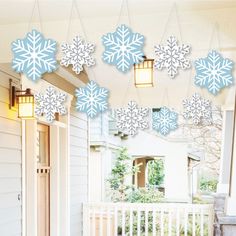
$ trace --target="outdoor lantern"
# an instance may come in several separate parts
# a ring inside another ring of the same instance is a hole
[[[27,88],[26,90],[16,90],[16,87],[11,85],[10,88],[10,108],[15,107],[17,102],[18,106],[18,117],[22,119],[33,119],[34,117],[34,96],[31,92],[31,89]]]
[[[135,86],[138,87],[153,87],[153,67],[154,59],[147,59],[144,55],[144,61],[139,64],[134,64],[134,76]]]

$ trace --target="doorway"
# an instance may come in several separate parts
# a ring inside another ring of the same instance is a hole
[[[49,126],[37,123],[37,128],[37,236],[50,236],[50,143],[50,139]]]

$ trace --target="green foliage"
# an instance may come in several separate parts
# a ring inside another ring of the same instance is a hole
[[[164,182],[164,163],[162,159],[158,159],[160,160],[155,160],[149,161],[147,167],[148,165],[148,181],[149,185],[155,186],[159,186],[163,184]]]
[[[215,179],[212,179],[208,180],[210,179],[201,178],[200,183],[200,190],[206,192],[216,192],[217,188],[217,184],[219,182]]]
[[[129,156],[126,148],[123,148],[118,151],[116,161],[114,166],[111,172],[111,176],[108,180],[111,196],[112,201],[115,202],[122,201],[120,202],[126,201],[128,200],[128,196],[132,190],[133,186],[132,185],[128,185],[125,181],[127,177],[131,177],[136,173],[139,171],[139,166],[132,166],[132,161],[130,156]]]
[[[161,201],[162,200],[164,196],[162,192],[160,192],[154,188],[152,187],[148,187],[150,188],[136,188],[130,193],[129,198],[128,197],[129,202],[136,203],[157,203]]]

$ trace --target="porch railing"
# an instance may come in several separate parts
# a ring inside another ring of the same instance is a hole
[[[173,203],[144,204],[142,203],[134,204],[136,203],[88,203],[83,205],[83,235],[86,236],[150,236],[158,235],[163,236],[173,236],[171,235],[180,236],[213,236],[213,206],[209,204],[195,204]]]

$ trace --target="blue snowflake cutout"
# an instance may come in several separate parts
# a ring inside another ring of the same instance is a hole
[[[42,74],[49,72],[49,73],[55,71],[57,68],[57,62],[55,56],[57,45],[56,41],[49,39],[45,39],[41,33],[36,30],[33,30],[27,34],[26,38],[22,39],[18,39],[12,43],[12,51],[14,55],[14,58],[12,62],[12,67],[15,71],[19,73],[24,73],[30,80],[36,81],[41,78]]]
[[[99,86],[96,82],[92,81],[91,81],[83,88],[77,88],[75,92],[75,96],[77,97],[76,108],[78,111],[86,113],[88,117],[93,118],[98,114],[98,113],[103,112],[108,109],[108,105],[107,98],[108,100],[109,91],[103,87],[99,87]]]
[[[213,50],[214,51],[209,52],[207,57],[205,58],[201,58],[195,61],[196,74],[195,79],[195,84],[198,86],[207,88],[209,92],[213,94],[213,95],[217,95],[220,91],[222,89],[233,84],[233,77],[232,75],[233,63],[231,60],[223,58],[218,52]]]
[[[178,115],[176,112],[172,111],[166,107],[162,107],[159,112],[153,112],[152,115],[152,126],[154,130],[155,130],[162,135],[166,136],[167,135],[172,131],[177,129],[178,127],[178,122],[177,124],[178,119]]]
[[[109,33],[103,36],[102,40],[105,50],[103,53],[102,58],[107,64],[115,65],[118,70],[125,73],[135,64],[142,62],[145,59],[143,58],[144,54],[142,50],[144,43],[144,36],[138,33],[133,33],[131,29],[123,24],[118,27],[114,33]]]

